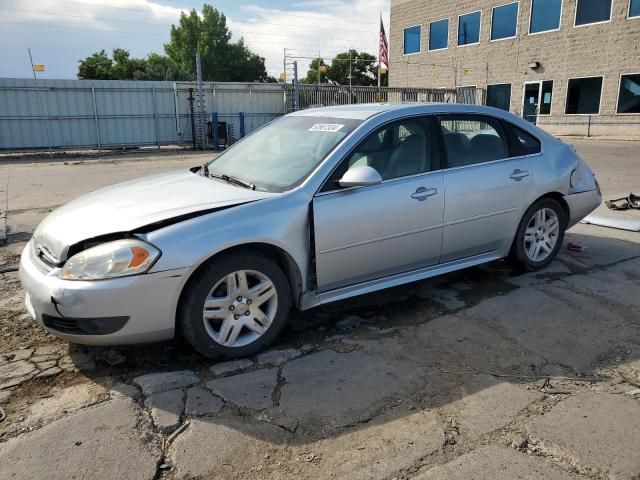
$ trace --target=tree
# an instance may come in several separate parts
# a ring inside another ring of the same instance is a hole
[[[138,80],[146,79],[147,63],[145,59],[131,58],[130,53],[126,50],[118,48],[113,50],[112,56],[114,61],[112,70],[114,79],[123,80],[127,79]]]
[[[352,77],[351,84],[364,86],[377,85],[377,64],[376,57],[365,52],[358,53],[354,48],[350,51],[338,54],[332,61],[330,68],[330,78],[337,83],[344,85],[348,85],[350,71]],[[349,67],[349,61],[351,57],[351,70]]]
[[[196,80],[195,56],[199,52],[202,58],[203,80],[208,81],[245,81],[276,82],[276,79],[267,75],[264,58],[250,51],[242,38],[236,43],[231,43],[231,34],[226,25],[226,17],[216,9],[208,5],[204,5],[201,16],[193,9],[188,15],[182,12],[178,24],[171,27],[170,42],[164,46],[166,56],[153,53],[146,58],[132,58],[127,50],[119,48],[113,49],[111,59],[103,49],[80,61],[77,78],[84,79],[149,80]]]
[[[320,65],[321,69],[320,74],[320,83],[327,83],[329,79],[329,68],[325,63],[324,59],[315,59],[311,61],[309,69],[305,78],[301,80],[301,83],[312,84],[316,84],[318,81],[318,66]]]
[[[102,79],[106,80],[113,79],[113,61],[108,56],[104,50],[101,50],[84,59],[79,61],[80,63],[78,71],[78,79]]]
[[[146,80],[157,80],[180,81],[188,80],[188,73],[183,70],[173,61],[167,56],[151,53],[147,58],[147,66],[146,70],[147,76]]]
[[[204,5],[201,17],[195,9],[187,14],[182,13],[179,20],[179,25],[171,27],[170,42],[165,45],[165,51],[169,58],[193,79],[195,79],[195,59],[196,53],[200,53],[202,61],[203,79],[207,81],[266,81],[268,76],[265,67],[264,58],[252,53],[246,46],[242,38],[236,43],[231,42],[231,33],[227,27],[225,15],[209,5]]]
[[[342,85],[349,85],[349,60],[351,57],[351,65],[352,85],[357,86],[377,86],[378,78],[378,71],[377,60],[375,56],[365,52],[358,52],[352,48],[352,50],[338,54],[332,61],[330,66],[326,67],[326,72],[321,72],[321,83],[333,82]],[[316,84],[318,79],[318,59],[314,59],[311,63],[306,76],[301,83]],[[382,86],[388,86],[388,74],[383,72],[382,79]],[[320,66],[326,66],[324,60],[320,59]]]
[[[126,49],[115,48],[112,53],[111,59],[104,50],[96,53],[80,61],[78,72],[78,78],[83,79],[116,80],[187,80],[187,75],[174,62],[167,57],[156,54],[150,54],[147,59],[137,58],[132,58]]]

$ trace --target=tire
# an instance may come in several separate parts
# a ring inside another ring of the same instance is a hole
[[[543,198],[534,203],[525,213],[520,223],[508,259],[509,263],[518,270],[531,272],[539,270],[550,264],[556,257],[563,243],[567,221],[565,212],[559,202],[552,198]],[[555,215],[557,222],[557,228],[553,226],[552,219]],[[538,228],[542,219],[542,225],[546,225],[542,230]],[[540,255],[535,255],[537,250]]]
[[[257,253],[247,252],[230,254],[210,261],[201,268],[185,287],[177,319],[183,335],[189,344],[202,355],[214,359],[222,357],[231,359],[252,355],[275,340],[287,321],[291,303],[290,287],[286,276],[274,261]]]

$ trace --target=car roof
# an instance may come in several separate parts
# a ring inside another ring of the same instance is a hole
[[[430,113],[443,112],[460,113],[464,112],[469,113],[496,113],[496,109],[484,106],[467,104],[443,103],[427,103],[413,102],[411,103],[379,103],[346,105],[316,108],[302,110],[289,114],[295,116],[308,116],[338,118],[360,120],[366,120],[379,114],[388,112],[405,113]]]

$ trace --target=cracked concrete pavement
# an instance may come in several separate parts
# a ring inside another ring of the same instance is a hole
[[[640,235],[579,224],[568,233],[566,240],[586,246],[580,254],[563,249],[559,259],[542,272],[515,276],[503,261],[294,315],[278,344],[250,359],[216,363],[197,356],[180,341],[124,348],[92,348],[65,344],[32,325],[23,309],[23,294],[14,272],[3,273],[0,303],[0,404],[8,416],[0,424],[0,479],[133,478],[147,479],[220,478],[478,479],[483,478],[640,479],[640,295]],[[9,164],[8,244],[0,249],[0,267],[12,265],[34,226],[50,208],[88,190],[144,173],[202,163],[201,154],[100,161]],[[597,171],[606,196],[640,189],[639,143],[576,142],[577,148]]]

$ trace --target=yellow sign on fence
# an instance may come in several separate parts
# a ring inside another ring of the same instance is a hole
[[[45,65],[41,64],[36,64],[34,65],[33,66],[33,70],[37,72],[40,72],[45,71],[46,68]]]

